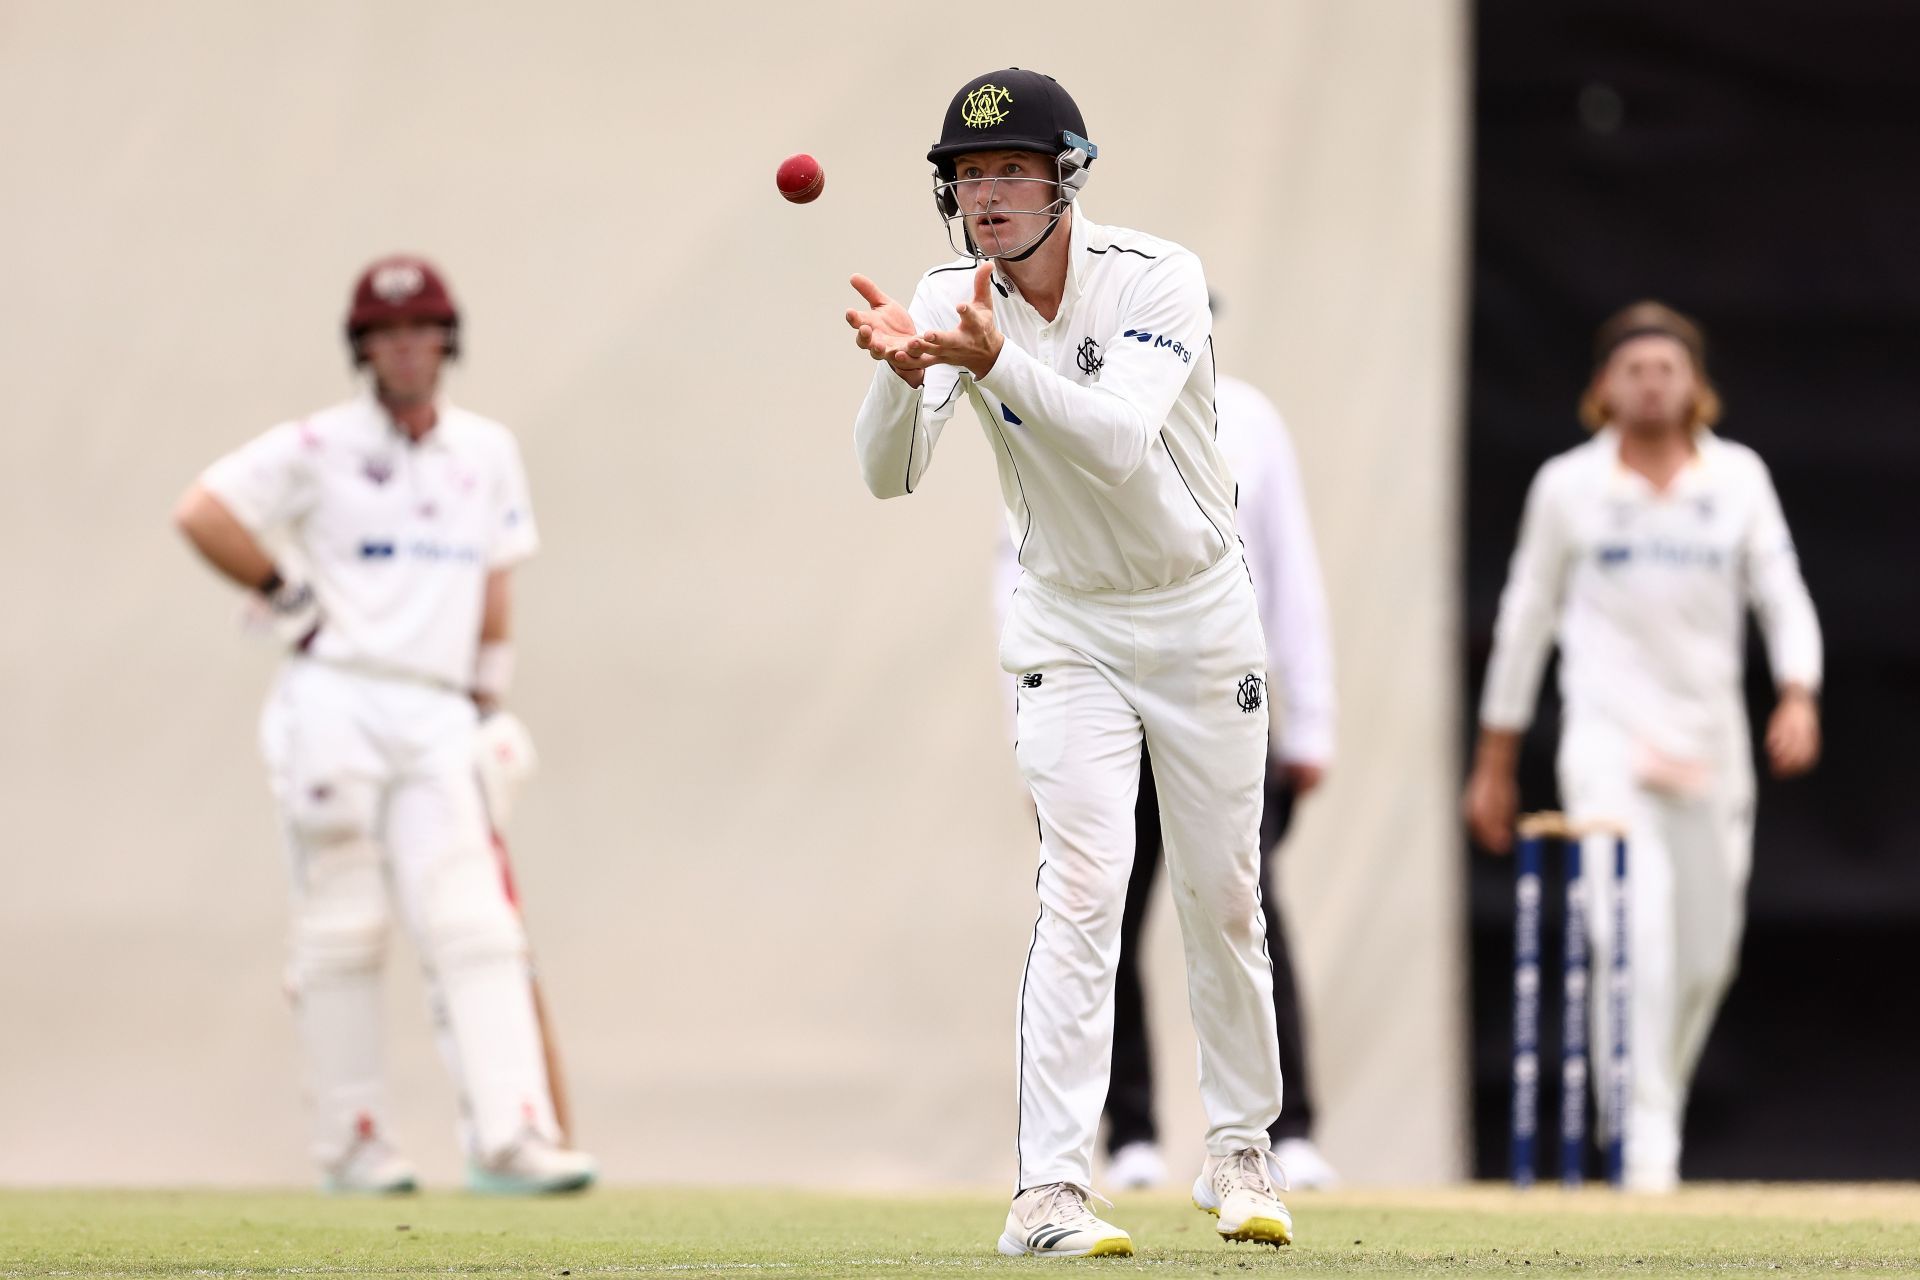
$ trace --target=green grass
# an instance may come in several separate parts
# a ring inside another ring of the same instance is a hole
[[[1088,1271],[1173,1277],[1292,1272],[1389,1275],[1544,1274],[1663,1276],[1754,1272],[1774,1276],[1861,1272],[1920,1275],[1920,1187],[1693,1188],[1663,1200],[1480,1187],[1422,1192],[1293,1195],[1298,1243],[1284,1251],[1219,1242],[1208,1218],[1174,1195],[1125,1196],[1110,1217],[1133,1232],[1140,1253],[1133,1260],[1005,1260],[993,1253],[1005,1202],[994,1195],[873,1197],[775,1191],[611,1190],[554,1202],[491,1200],[446,1193],[388,1201],[340,1200],[296,1193],[0,1191],[0,1276],[459,1276],[464,1275],[881,1276]]]

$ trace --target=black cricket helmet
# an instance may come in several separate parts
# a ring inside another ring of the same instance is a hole
[[[955,94],[944,116],[940,138],[926,156],[935,167],[935,202],[956,250],[977,258],[991,256],[1017,261],[1029,256],[1047,239],[1085,182],[1098,149],[1088,140],[1081,112],[1065,89],[1050,76],[1017,68],[1009,68],[974,77]],[[955,158],[965,153],[1013,149],[1046,155],[1055,161],[1055,198],[1046,209],[1027,211],[1050,215],[1047,228],[1026,245],[995,255],[982,254],[967,232],[956,192]]]

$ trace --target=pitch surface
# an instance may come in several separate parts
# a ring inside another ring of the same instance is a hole
[[[1300,1272],[1370,1275],[1539,1274],[1658,1277],[1686,1274],[1920,1274],[1920,1186],[1695,1187],[1656,1201],[1600,1191],[1516,1193],[1501,1187],[1290,1195],[1299,1243],[1284,1250],[1222,1244],[1211,1233],[1211,1220],[1173,1194],[1124,1196],[1110,1216],[1135,1234],[1136,1258],[1069,1262],[1002,1259],[993,1253],[1005,1202],[991,1194],[882,1197],[763,1190],[616,1189],[556,1202],[503,1201],[440,1193],[399,1200],[332,1200],[301,1193],[181,1191],[0,1191],[0,1276],[619,1276],[623,1275],[872,1277],[1069,1269],[1175,1277]]]

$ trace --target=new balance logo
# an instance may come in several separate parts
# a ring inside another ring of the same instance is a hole
[[[1020,678],[1020,686],[1024,689],[1034,689],[1040,687],[1043,681],[1043,673],[1034,672],[1023,674]]]

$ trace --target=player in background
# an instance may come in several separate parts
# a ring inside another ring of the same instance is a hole
[[[1275,706],[1261,827],[1261,900],[1274,972],[1274,1007],[1285,1096],[1282,1112],[1268,1132],[1293,1189],[1334,1187],[1339,1176],[1312,1139],[1314,1107],[1308,1081],[1303,1010],[1280,907],[1278,852],[1290,825],[1296,802],[1319,785],[1332,761],[1336,725],[1332,649],[1325,594],[1295,452],[1284,421],[1270,400],[1248,382],[1221,374],[1216,389],[1218,443],[1237,482],[1237,524],[1258,597]],[[1135,809],[1135,853],[1125,901],[1116,983],[1112,1072],[1105,1108],[1108,1182],[1124,1190],[1159,1186],[1168,1176],[1153,1110],[1153,1074],[1138,947],[1161,858],[1162,834],[1150,752],[1143,751],[1140,787]],[[1020,573],[1011,541],[1002,537],[996,575],[996,604],[1003,622]]]
[[[1260,813],[1267,755],[1266,644],[1234,522],[1232,477],[1214,439],[1211,325],[1204,274],[1195,255],[1163,239],[1091,222],[1074,203],[1096,154],[1076,105],[1051,77],[1013,68],[974,78],[954,96],[933,149],[936,202],[959,258],[927,272],[904,307],[862,275],[852,280],[865,305],[846,312],[858,345],[880,363],[855,423],[856,450],[868,489],[885,499],[918,489],[944,426],[963,399],[973,405],[994,455],[1022,574],[1001,643],[1001,665],[1020,678],[1017,756],[1040,818],[1039,910],[1021,984],[1017,1021],[1017,1188],[998,1247],[1008,1255],[1131,1254],[1131,1237],[1090,1209],[1092,1155],[1112,1050],[1113,992],[1143,738],[1152,748],[1170,872],[1186,950],[1209,1133],[1194,1197],[1229,1238],[1285,1243],[1292,1237],[1267,1130],[1281,1110],[1270,971],[1258,898]]]
[[[1593,439],[1545,463],[1533,481],[1500,610],[1484,693],[1478,750],[1463,802],[1474,838],[1496,853],[1509,851],[1517,808],[1516,759],[1550,645],[1559,641],[1564,724],[1557,762],[1563,805],[1575,820],[1624,823],[1629,841],[1630,1086],[1625,1139],[1625,1177],[1630,1189],[1664,1191],[1678,1184],[1683,1114],[1690,1078],[1735,968],[1751,857],[1755,798],[1751,748],[1742,692],[1745,614],[1750,604],[1759,616],[1779,697],[1764,740],[1773,773],[1784,778],[1808,771],[1820,753],[1821,634],[1769,471],[1752,450],[1714,435],[1721,402],[1706,373],[1702,333],[1691,320],[1656,302],[1640,302],[1612,316],[1597,331],[1595,373],[1579,409]],[[1610,960],[1610,876],[1591,877],[1594,973],[1606,973]],[[1596,1001],[1596,1043],[1610,1043],[1606,1001]]]
[[[505,698],[513,669],[511,573],[538,545],[517,445],[506,427],[449,404],[439,391],[444,362],[458,355],[459,315],[439,273],[416,257],[375,261],[356,282],[345,327],[353,362],[371,375],[358,398],[275,427],[210,466],[177,504],[178,529],[217,571],[247,591],[289,650],[261,720],[262,747],[290,853],[292,919],[289,982],[312,1108],[314,1152],[329,1190],[378,1193],[413,1190],[415,1171],[388,1141],[381,1056],[382,979],[392,899],[421,953],[434,995],[442,1050],[459,1089],[471,1187],[505,1194],[580,1189],[595,1176],[592,1158],[560,1145],[530,986],[526,939],[494,854],[474,762],[480,714]]]

